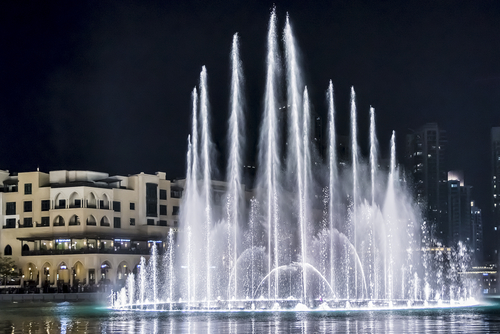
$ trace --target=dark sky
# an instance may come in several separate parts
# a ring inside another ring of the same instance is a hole
[[[13,1],[0,5],[0,104],[2,127],[0,134],[0,168],[18,172],[35,170],[80,169],[104,171],[113,174],[166,171],[169,178],[182,177],[184,172],[186,141],[189,130],[191,89],[197,84],[201,66],[206,65],[208,70],[215,142],[223,147],[228,109],[229,55],[233,32],[240,32],[241,54],[245,73],[248,120],[247,131],[256,134],[260,118],[264,85],[266,33],[269,15],[273,2],[257,1],[142,1]],[[500,2],[492,1],[276,1],[280,28],[288,11],[301,50],[304,73],[315,111],[322,116],[326,113],[325,92],[330,78],[334,81],[339,131],[348,135],[348,103],[350,86],[354,85],[358,98],[360,133],[367,133],[369,105],[376,107],[379,140],[385,154],[392,131],[397,130],[399,159],[402,163],[405,133],[428,122],[436,122],[449,133],[448,169],[464,169],[467,184],[474,185],[474,195],[483,209],[488,209],[489,177],[490,172],[489,133],[491,126],[500,126]],[[361,145],[367,145],[363,135]]]

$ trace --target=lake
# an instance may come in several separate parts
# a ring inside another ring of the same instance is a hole
[[[300,312],[283,311],[279,312],[253,312],[249,311],[221,312],[200,312],[196,313],[180,312],[166,312],[118,311],[109,309],[102,305],[97,305],[86,302],[40,303],[4,303],[0,305],[0,333],[218,333],[331,333],[335,332],[344,333],[483,333],[500,332],[500,302],[490,300],[485,305],[470,307],[434,309],[386,310],[355,310]]]

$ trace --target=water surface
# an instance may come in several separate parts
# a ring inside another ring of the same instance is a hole
[[[177,312],[173,313],[159,312],[118,311],[87,303],[66,303],[25,303],[0,305],[0,333],[219,333],[330,333],[334,332],[345,333],[481,333],[500,332],[500,304],[492,303],[483,306],[448,309],[440,309],[357,311],[311,312],[206,312],[195,313]]]

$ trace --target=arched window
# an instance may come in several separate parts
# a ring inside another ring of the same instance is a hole
[[[73,215],[70,219],[69,221],[69,225],[71,226],[80,225],[80,220],[78,216],[77,215]]]
[[[24,244],[22,248],[23,253],[25,251],[29,251],[30,249],[28,245],[29,244]]]
[[[82,207],[82,201],[79,197],[79,195],[77,192],[73,192],[70,196],[69,201],[69,207],[72,208],[78,208]]]
[[[105,226],[109,227],[110,225],[108,218],[105,216],[103,216],[100,222],[100,226]]]
[[[94,193],[90,193],[87,200],[87,207],[90,208],[97,208],[97,201],[96,197]]]
[[[10,245],[7,245],[4,250],[4,256],[12,256],[12,249]]]
[[[87,225],[94,226],[96,226],[96,220],[94,216],[92,215],[90,215],[87,219]]]
[[[103,194],[103,195],[100,201],[99,206],[100,209],[109,209],[110,200],[106,194]]]
[[[65,224],[64,220],[62,216],[58,216],[54,219],[53,226],[64,226]]]

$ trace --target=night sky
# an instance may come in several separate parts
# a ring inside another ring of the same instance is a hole
[[[224,148],[228,110],[229,58],[232,34],[240,33],[242,59],[246,79],[247,129],[251,139],[257,133],[263,102],[267,25],[273,2],[229,1],[13,1],[0,5],[0,105],[2,128],[0,132],[0,168],[15,172],[64,169],[94,170],[124,175],[143,172],[166,171],[168,178],[184,177],[186,141],[190,128],[190,92],[197,83],[201,66],[206,64],[209,76],[209,94],[212,108],[214,140],[219,147]],[[474,187],[473,194],[483,211],[489,211],[489,187],[490,165],[489,136],[491,126],[500,126],[500,2],[494,1],[275,1],[281,30],[288,10],[302,56],[301,62],[315,112],[323,117],[326,113],[325,93],[330,79],[334,82],[339,133],[349,135],[349,89],[354,85],[358,99],[360,134],[368,131],[369,105],[376,107],[378,132],[382,154],[386,156],[391,131],[396,130],[399,160],[403,162],[405,134],[427,122],[437,122],[448,134],[449,144],[447,155],[449,169],[464,169],[466,183]],[[361,135],[361,147],[367,152],[367,135]]]

